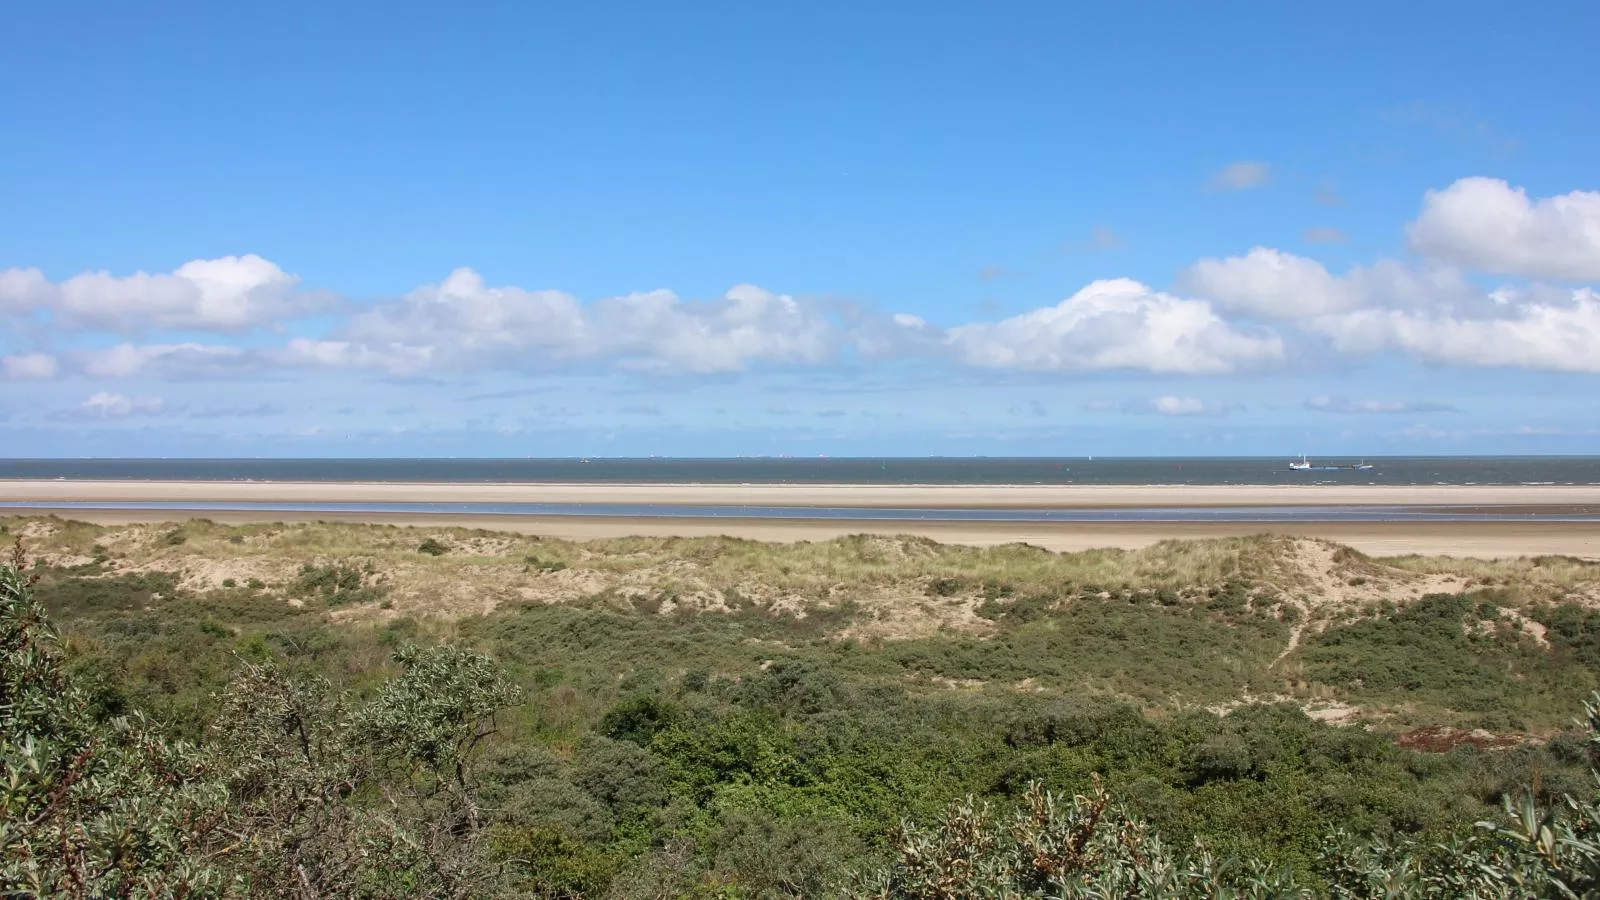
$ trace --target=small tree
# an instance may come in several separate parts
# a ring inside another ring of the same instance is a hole
[[[59,636],[35,601],[19,541],[8,564],[0,565],[0,897],[219,896],[238,886],[223,867],[227,793],[214,781],[208,759],[192,745],[164,740],[138,714],[100,722],[93,715],[87,697],[65,674]]]
[[[214,897],[238,895],[293,897],[471,897],[495,893],[501,880],[487,848],[472,771],[477,748],[492,731],[495,711],[519,697],[486,656],[456,647],[404,648],[396,655],[404,671],[363,704],[318,678],[293,678],[272,664],[245,665],[221,695],[221,709],[204,748],[166,740],[137,716],[100,721],[65,670],[59,637],[34,599],[19,547],[10,563],[0,566],[0,897]]]

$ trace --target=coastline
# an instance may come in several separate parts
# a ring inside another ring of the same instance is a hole
[[[479,483],[0,480],[0,500],[46,503],[121,502],[344,502],[622,504],[791,506],[1001,509],[1051,508],[1072,509],[1123,508],[1314,506],[1510,507],[1560,509],[1600,506],[1600,485],[1089,485],[632,484],[616,483]]]
[[[724,534],[772,542],[817,541],[857,533],[917,535],[948,543],[983,545],[1023,542],[1062,552],[1102,548],[1138,549],[1160,541],[1275,533],[1328,539],[1378,556],[1414,554],[1483,557],[1562,555],[1600,558],[1600,521],[1555,522],[1542,517],[1600,510],[1600,486],[1172,485],[956,485],[674,484],[112,481],[0,481],[0,500],[38,503],[35,509],[0,509],[0,517],[52,516],[104,524],[171,522],[200,518],[231,524],[283,522],[334,521],[431,528],[458,527],[587,540],[634,536],[700,536]],[[1109,509],[1290,506],[1427,508],[1446,512],[1494,508],[1510,515],[1503,521],[1072,522],[872,519],[865,517],[873,507],[972,509]],[[511,514],[439,511],[304,511],[184,509],[181,504],[231,503],[537,503],[860,508],[864,516],[801,520],[778,518]],[[172,503],[169,509],[88,509],[74,503]]]

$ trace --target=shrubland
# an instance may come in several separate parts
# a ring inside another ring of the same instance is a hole
[[[869,536],[791,547],[725,539],[564,542],[490,533],[345,525],[181,527],[108,529],[57,520],[11,520],[37,562],[6,568],[3,890],[41,895],[689,897],[1248,896],[1582,896],[1595,889],[1593,730],[1583,705],[1600,669],[1599,566],[1570,559],[1497,563],[1368,559],[1328,544],[1271,538],[1164,544],[1147,551],[1059,555],[1023,546],[979,549]]]

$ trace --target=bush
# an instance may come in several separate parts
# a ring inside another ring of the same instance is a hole
[[[530,570],[547,573],[561,571],[568,567],[563,561],[552,559],[543,559],[531,554],[524,557],[524,563]]]
[[[417,549],[419,553],[436,557],[444,555],[450,552],[448,547],[439,541],[430,537],[422,542]]]
[[[337,562],[319,566],[304,563],[289,591],[296,596],[320,598],[330,605],[360,604],[378,601],[388,593],[387,587],[381,583],[371,562],[361,566],[350,563]]]

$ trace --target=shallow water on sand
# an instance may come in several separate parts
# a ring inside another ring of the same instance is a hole
[[[1238,523],[1245,522],[1600,522],[1600,513],[1557,509],[1542,511],[1519,507],[1481,506],[1461,509],[1399,506],[1297,506],[1053,509],[1027,508],[1004,509],[638,504],[575,503],[417,503],[325,502],[88,501],[0,502],[0,509],[101,510],[168,510],[192,512],[258,512],[481,515],[486,516],[571,516],[637,518],[749,518],[791,520],[860,520],[1108,523],[1147,522]]]

